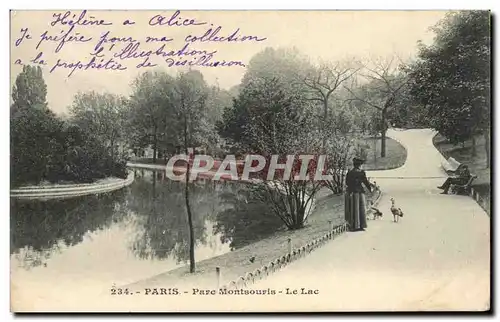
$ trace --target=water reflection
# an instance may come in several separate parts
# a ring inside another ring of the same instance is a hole
[[[135,182],[130,186],[117,192],[60,200],[38,201],[25,201],[11,200],[11,257],[16,259],[12,266],[27,268],[37,268],[33,278],[40,276],[47,279],[71,272],[81,278],[88,274],[88,279],[104,281],[110,280],[132,282],[175,268],[189,259],[189,230],[185,205],[184,184],[168,180],[163,172],[137,171]],[[269,207],[256,200],[251,192],[251,186],[234,182],[198,181],[190,184],[190,202],[192,209],[195,240],[195,259],[199,261],[239,248],[266,237],[283,227],[281,221],[271,213]],[[27,275],[20,275],[24,280]]]
[[[233,185],[233,189],[224,191],[221,196],[223,202],[228,208],[219,212],[216,216],[215,232],[220,233],[222,242],[229,242],[232,250],[242,247],[262,239],[268,237],[281,228],[283,228],[283,222],[271,212],[269,205],[264,204],[259,200],[255,198],[256,194],[252,194],[252,187],[247,185],[236,185],[233,183],[228,183]]]
[[[165,259],[173,255],[179,263],[189,259],[189,229],[185,203],[184,184],[165,179],[163,172],[149,173],[139,177],[132,187],[129,196],[129,209],[137,214],[142,230],[133,245],[133,252],[141,258]],[[203,183],[190,184],[190,203],[193,215],[193,225],[196,246],[207,245],[207,226],[210,227],[213,218],[218,210],[224,207],[220,200],[214,185],[207,182]]]
[[[124,213],[123,209],[126,192],[122,190],[109,193],[81,197],[53,200],[36,200],[30,201],[11,199],[10,210],[11,240],[10,247],[11,253],[17,253],[23,248],[27,249],[24,253],[27,257],[22,260],[25,267],[31,267],[43,264],[50,254],[47,250],[54,252],[60,249],[60,245],[73,246],[82,242],[85,234],[92,231],[105,228],[119,221]]]

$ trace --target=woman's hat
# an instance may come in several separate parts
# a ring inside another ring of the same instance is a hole
[[[353,163],[359,163],[361,164],[365,162],[366,160],[363,159],[359,157],[354,157],[353,159]]]

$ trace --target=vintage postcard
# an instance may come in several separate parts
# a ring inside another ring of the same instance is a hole
[[[491,291],[490,177],[491,131],[491,11],[94,11],[80,10],[38,11],[12,10],[11,15],[10,64],[10,291],[12,312],[316,312],[489,311]]]

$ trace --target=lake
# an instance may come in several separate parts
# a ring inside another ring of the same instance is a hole
[[[11,281],[21,290],[45,290],[49,283],[53,293],[59,292],[58,285],[66,289],[72,285],[102,286],[115,284],[120,285],[131,283],[171,270],[186,264],[189,257],[189,233],[184,194],[185,183],[167,180],[163,172],[136,170],[136,179],[130,186],[116,192],[65,199],[41,201],[23,201],[11,199]],[[195,254],[196,262],[217,256],[267,237],[283,226],[280,220],[271,213],[269,208],[251,193],[252,186],[235,182],[198,181],[190,184],[190,204],[192,208],[194,232],[196,243]]]

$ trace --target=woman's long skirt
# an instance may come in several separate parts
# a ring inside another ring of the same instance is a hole
[[[349,225],[349,230],[353,231],[356,230],[367,228],[366,211],[366,203],[365,194],[356,192],[345,193],[345,219]]]

